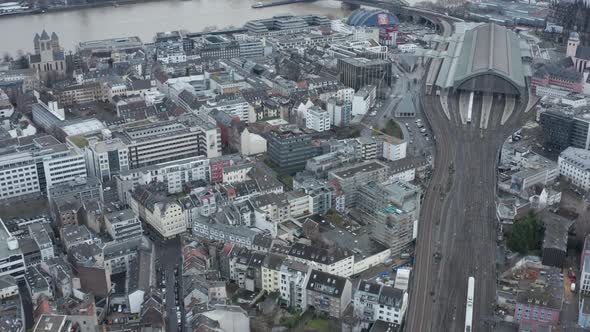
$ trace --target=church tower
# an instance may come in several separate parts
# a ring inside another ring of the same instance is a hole
[[[576,52],[579,45],[580,44],[579,35],[577,32],[571,32],[569,37],[567,46],[566,55],[568,57],[574,58],[576,56]]]

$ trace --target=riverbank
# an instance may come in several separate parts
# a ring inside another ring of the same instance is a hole
[[[55,32],[59,36],[60,44],[66,51],[75,50],[79,42],[129,36],[136,36],[145,42],[151,41],[157,32],[180,30],[196,32],[215,27],[241,27],[251,20],[262,19],[284,14],[303,15],[313,14],[339,18],[347,15],[351,12],[341,8],[341,2],[325,0],[308,3],[301,3],[255,10],[250,7],[258,0],[194,0],[190,1],[166,0],[133,0],[114,8],[112,2],[100,6],[88,7],[78,10],[70,8],[38,15],[6,16],[0,20],[0,31],[4,31],[11,38],[1,38],[0,54],[8,53],[14,56],[21,50],[24,54],[33,50],[33,37],[45,29],[49,33]]]
[[[117,0],[115,1],[107,1],[98,3],[86,4],[75,5],[60,7],[52,7],[43,9],[39,8],[31,10],[19,12],[9,13],[0,15],[0,20],[5,17],[25,16],[30,15],[42,15],[46,13],[64,12],[71,11],[75,11],[87,9],[107,7],[117,7],[121,5],[127,5],[145,3],[156,2],[169,1],[171,0]],[[190,0],[178,0],[181,1],[192,1]]]

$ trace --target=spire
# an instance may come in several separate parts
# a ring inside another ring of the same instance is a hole
[[[57,40],[58,38],[57,34],[54,32],[52,32],[51,37],[52,40]]]
[[[37,32],[34,37],[34,41],[38,41],[40,38],[39,34]]]
[[[45,31],[47,30],[43,30],[42,34],[41,35],[41,40],[46,40],[50,39],[50,38],[47,32]]]

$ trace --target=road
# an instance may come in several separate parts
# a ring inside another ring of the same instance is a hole
[[[496,221],[495,217],[496,179],[496,168],[500,149],[505,139],[520,126],[525,115],[522,109],[526,103],[526,99],[516,104],[517,109],[504,125],[500,124],[506,98],[496,95],[492,100],[491,111],[487,129],[480,129],[483,97],[479,94],[475,97],[472,123],[464,125],[460,120],[458,94],[449,99],[450,121],[444,114],[438,96],[423,95],[422,105],[436,138],[435,168],[421,210],[416,250],[416,259],[412,282],[406,331],[463,331],[464,327],[467,280],[469,276],[475,276],[474,331],[491,330],[485,319],[493,315],[496,287]]]
[[[176,307],[178,306],[184,319],[183,297],[182,286],[182,259],[180,239],[176,238],[162,241],[155,239],[157,262],[156,261],[158,288],[161,286],[161,271],[164,271],[165,283],[163,283],[166,289],[165,297],[166,301],[166,330],[171,332],[182,331],[179,327],[177,320]],[[177,273],[174,272],[177,268]]]

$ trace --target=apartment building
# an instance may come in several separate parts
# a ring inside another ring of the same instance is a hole
[[[354,306],[354,316],[358,318],[368,326],[372,322],[378,320],[401,324],[407,307],[407,295],[402,290],[387,286],[378,284],[363,280],[359,284],[354,296],[353,302]]]
[[[306,114],[305,121],[306,119],[306,127],[310,129],[314,130],[318,132],[329,131],[331,127],[331,117],[329,112],[317,106],[313,106],[308,108]]]
[[[349,277],[353,274],[354,258],[353,252],[346,249],[335,247],[329,250],[300,243],[297,243],[290,247],[287,253],[288,257],[291,259],[305,264],[316,270],[344,277]]]
[[[186,220],[185,211],[179,202],[175,199],[171,197],[163,195],[155,186],[139,186],[128,196],[129,203],[134,213],[148,225],[159,233],[163,238],[171,238],[177,235],[185,232],[188,226]]]
[[[323,313],[331,317],[338,319],[342,318],[344,311],[350,302],[352,293],[352,286],[350,280],[347,278],[316,270],[312,270],[306,284],[306,307],[313,307],[318,312]]]

